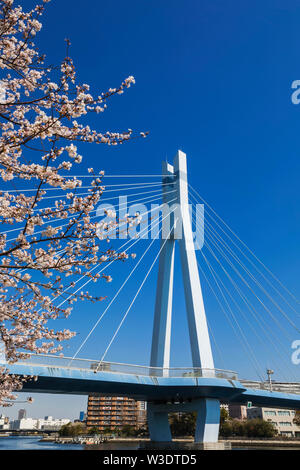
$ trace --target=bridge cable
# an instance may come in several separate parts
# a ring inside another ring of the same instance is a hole
[[[242,281],[249,289],[259,302],[264,308],[271,316],[278,326],[284,333],[288,339],[290,339],[288,335],[283,328],[281,324],[272,313],[271,311],[265,304],[260,297],[257,296],[251,287],[245,279],[235,267],[233,264],[226,255],[222,251],[214,241],[212,241],[213,244],[227,262]],[[216,259],[221,266],[223,270],[227,275],[228,278],[231,278],[222,264],[216,256],[214,251],[210,248],[208,244],[206,244],[207,248],[211,252],[212,256]],[[285,315],[284,315],[286,319],[287,319],[291,326],[299,332],[300,331],[294,323]]]
[[[211,253],[212,255],[221,267],[230,281],[237,291],[246,304],[247,306],[247,304],[240,292],[242,292],[241,291],[231,277],[220,261],[217,257],[215,253],[210,247],[208,243],[206,241],[205,245]],[[251,291],[254,295],[260,302],[263,306],[265,310],[269,313],[272,318],[277,324],[283,333],[286,335],[286,332],[281,325],[272,314],[272,313],[265,305],[261,299],[259,299],[253,291],[240,273],[238,273],[240,278],[242,278],[243,281]],[[213,244],[225,259],[229,265],[230,266],[235,270],[235,268],[232,263],[220,248],[214,241],[210,235],[206,233],[206,238],[207,238],[212,241]],[[254,308],[252,304],[250,305]],[[288,339],[288,334],[287,337]]]
[[[54,299],[49,303],[51,303],[62,295],[66,292],[72,287],[73,287],[79,282],[87,275],[89,274],[102,264],[103,263],[97,263],[96,265],[74,282],[74,285],[70,286],[64,290]],[[67,298],[56,307],[57,309],[61,306],[81,289],[90,282],[93,281],[91,277],[87,282],[82,285],[74,292]],[[96,274],[97,275],[101,273],[106,269],[114,262],[119,258],[114,258],[114,259],[109,262],[109,263],[105,265],[105,267],[98,271]],[[143,234],[144,232],[148,233],[149,229],[148,226],[140,232],[139,231],[139,235]],[[131,240],[129,240],[123,244],[118,250],[120,250],[131,242]],[[125,251],[132,248],[141,238],[139,238],[129,247]],[[159,221],[151,227],[151,228],[155,228],[158,225]],[[159,206],[156,208],[159,209],[163,204]],[[43,308],[39,309],[37,313],[41,311],[42,309]],[[168,213],[164,218],[163,221],[167,216],[168,218]]]
[[[208,228],[209,232],[212,232],[212,236],[220,243],[223,245],[226,250],[237,262],[251,279],[269,299],[273,304],[286,318],[293,327],[297,329],[297,328],[290,320],[285,312],[281,308],[278,304],[268,293],[263,286],[249,270],[240,259],[233,251],[220,235],[216,233],[211,224],[206,220],[206,225]],[[290,306],[299,317],[300,315],[292,306]]]
[[[66,250],[65,248],[61,248],[63,249],[57,251],[56,254],[57,255],[64,253]],[[21,268],[18,268],[16,272],[22,271],[26,271],[27,268],[25,267]],[[146,199],[141,199],[141,201],[149,203],[149,202],[153,202],[158,199],[146,201],[144,200]],[[155,209],[155,210],[158,209],[164,205],[164,203],[162,204],[156,208]],[[75,244],[77,242],[75,242],[72,244],[68,246],[72,248]],[[137,200],[133,201],[130,201],[131,205],[133,202],[137,202]],[[166,193],[166,194],[174,192],[175,191],[170,191]],[[119,208],[123,206],[123,204],[121,204],[120,206],[119,204]],[[175,201],[175,199],[172,199],[171,202]],[[144,215],[149,212],[149,211],[145,213],[142,214]],[[116,225],[116,227],[111,230],[113,230],[118,227]],[[151,198],[155,196],[157,195],[152,195]],[[109,232],[105,234],[108,235]],[[127,204],[125,203],[124,203],[125,205]],[[148,196],[147,199],[149,198]],[[60,227],[62,226],[57,226]],[[161,198],[157,198],[159,199]],[[18,230],[20,230],[19,228]]]
[[[253,364],[255,370],[259,378],[262,380],[261,369],[260,371],[260,366],[251,347],[248,342],[240,325],[222,290],[214,274],[214,270],[206,258],[205,261],[210,271],[215,283],[225,302],[229,311],[237,326],[240,332],[240,336],[236,331],[235,328],[221,302],[218,304],[222,305],[222,310],[230,324],[234,330],[238,338],[246,352],[249,356],[250,360]],[[243,337],[244,343],[242,340]],[[198,265],[199,267],[199,262]]]
[[[156,198],[157,201],[158,196],[162,195],[161,191],[156,190],[144,193],[155,193],[145,198],[141,198],[131,201],[127,201],[123,203],[118,205],[119,209],[124,206],[138,202],[147,202],[152,202],[151,198],[157,197]],[[66,220],[71,218],[75,218],[79,211],[78,211],[67,217],[61,217],[53,220],[45,221],[45,225],[49,226],[48,224],[62,220]],[[22,230],[23,226],[18,228],[12,229],[6,231],[0,232],[2,234]],[[100,204],[104,201],[115,199],[121,196],[117,196],[112,198],[101,199],[97,202]],[[67,208],[57,209],[57,212],[64,212]],[[98,208],[89,212],[89,214],[93,213],[98,211]],[[165,193],[165,194],[169,194],[175,192],[175,190],[173,190]],[[59,226],[53,228],[59,228],[63,226],[68,225],[66,224]],[[46,217],[47,215],[46,213],[45,215],[41,215],[41,217]],[[40,231],[31,235],[35,235],[37,233],[43,233]],[[135,195],[142,195],[143,193],[138,193]],[[18,238],[7,240],[10,241],[15,240]],[[105,210],[110,208],[109,207],[101,209]],[[150,199],[149,201],[146,200]]]
[[[110,307],[114,301],[118,296],[140,263],[153,244],[155,240],[154,238],[153,240],[146,250],[144,252],[133,269],[128,276],[110,302],[104,311],[98,319],[92,328],[79,347],[72,358],[69,364],[75,359],[82,348],[89,338],[100,322],[107,312]],[[166,216],[160,220],[159,219],[156,225],[157,225],[165,219],[168,215]],[[131,249],[134,244],[141,240],[140,238],[132,244],[128,249]],[[162,230],[162,227],[159,231],[159,234]],[[149,231],[148,226],[147,229]]]
[[[167,238],[165,240],[162,244],[159,251],[156,256],[145,276],[136,293],[134,297],[124,315],[117,329],[111,339],[103,355],[102,356],[99,364],[101,364],[106,356],[111,346],[119,331],[125,320],[135,301],[150,273],[165,245],[178,219],[177,217],[172,227],[168,234]],[[96,371],[97,371],[99,366],[98,364]]]
[[[129,197],[142,195],[149,194],[154,194],[152,193],[158,194],[162,193],[160,189],[158,188],[155,189],[151,191],[143,191],[138,193],[117,195],[112,197],[106,198],[101,197],[98,202],[109,201],[117,199],[121,199],[119,198],[124,197],[130,198]],[[48,206],[46,207],[33,209],[32,212],[41,211],[52,209],[56,209],[55,213],[56,212],[61,212],[69,208],[69,206],[64,206],[60,209],[57,208],[57,206]],[[41,214],[41,217],[47,216],[49,214]],[[128,200],[128,204],[129,203],[133,201]],[[52,213],[49,215],[53,215],[53,211]],[[84,193],[87,194],[92,194],[90,193]],[[175,189],[174,192],[176,191]],[[77,210],[76,213],[78,212]]]
[[[210,233],[206,233],[206,237],[210,240],[227,262],[232,268],[243,282],[250,290],[267,312],[271,315],[273,319],[279,326],[282,329],[280,324],[272,314],[270,310],[266,307],[264,303],[255,293],[245,279],[241,274],[235,267],[230,260],[216,242],[215,242],[213,237],[217,238],[214,229],[212,235]],[[246,272],[249,276],[261,289],[265,294],[271,301],[273,300],[268,294],[265,290],[260,284],[245,267]],[[292,327],[299,331],[297,327],[282,310],[274,300],[273,303],[288,321]],[[224,271],[224,267],[216,257],[215,253],[211,252],[215,258],[221,266]],[[206,226],[211,233],[211,228],[210,230],[209,225],[206,221]],[[239,262],[239,259],[234,255],[235,259]]]
[[[93,280],[91,279],[89,279],[86,283],[81,286],[66,299],[57,306],[57,308],[58,308],[70,298],[87,284]],[[159,209],[159,207],[163,206],[163,204],[157,208],[155,209]],[[100,272],[96,273],[97,274],[98,274],[103,271],[98,271]],[[143,214],[144,216],[147,212]],[[112,261],[112,262],[116,260],[116,259]],[[148,212],[150,212],[149,210]],[[82,277],[84,277],[83,275]]]
[[[275,275],[253,252],[238,236],[229,226],[204,199],[189,183],[189,186],[191,189],[206,205],[224,225],[234,236],[248,251],[272,277],[299,305],[299,301],[279,279]],[[230,236],[215,222],[232,242],[234,243]],[[279,293],[275,286],[266,278],[267,282]],[[263,276],[264,276],[258,269],[254,264],[255,269]],[[246,256],[238,246],[236,245],[243,254],[246,258]],[[208,215],[213,219],[212,216]]]
[[[104,188],[108,187],[109,188],[113,187],[118,188],[113,191],[115,191],[120,189],[124,190],[128,189],[129,191],[134,185],[137,188],[147,188],[151,187],[160,186],[159,187],[167,185],[175,184],[175,182],[162,183],[154,181],[155,182],[146,182],[138,183],[140,182],[130,183],[126,183],[110,184],[108,185],[103,183],[97,187],[96,185],[91,185],[83,186],[79,185],[73,188],[54,187],[46,188],[26,188],[22,189],[22,188],[3,190],[0,191],[1,193],[30,192],[63,191],[73,190],[80,189],[97,189],[101,190],[104,186]],[[44,184],[48,184],[45,180]],[[53,197],[61,197],[57,195]]]
[[[255,329],[251,322],[249,320],[240,307],[218,275],[216,271],[214,271],[216,278],[218,279],[228,296],[239,311],[242,315],[246,322],[250,327],[253,332],[258,339],[267,350],[268,355],[270,354],[269,347],[267,347],[267,344]],[[280,350],[276,347],[276,346],[273,341],[269,338],[266,332],[264,332],[267,337],[272,343],[277,351],[282,358]],[[208,259],[205,256],[203,252],[201,253],[206,262],[208,263]],[[281,368],[278,364],[278,361],[276,364],[278,370],[282,372]],[[286,358],[284,358],[283,362],[286,369]],[[259,326],[261,326],[260,325],[257,319],[256,320],[257,322]],[[263,328],[262,331],[264,331]],[[213,270],[212,266],[211,267]],[[255,315],[254,318],[255,320]],[[293,371],[292,374],[293,376]],[[284,378],[284,373],[283,376]]]
[[[218,262],[220,264],[226,275],[240,296],[254,318],[260,327],[261,327],[260,321],[257,317],[257,313],[252,305],[245,295],[242,294],[240,289],[237,285],[233,280],[229,274],[221,264],[219,260],[218,260],[216,256],[209,247],[207,241],[205,244]],[[257,332],[244,314],[240,307],[232,296],[224,284],[224,288],[231,299],[236,306],[242,314],[247,322],[250,326],[259,340],[263,342],[264,346],[265,346],[263,339],[259,336]],[[272,338],[268,338],[267,333],[263,330],[267,337],[278,351],[279,355],[281,355],[281,351],[277,348],[276,344],[273,343]],[[203,250],[201,253],[204,258],[205,256]],[[248,301],[252,308],[252,310],[248,304]],[[209,235],[207,238],[212,239]],[[197,221],[195,221],[196,225],[197,227]],[[217,245],[214,246],[218,249]],[[218,275],[220,282],[222,282],[219,277]],[[216,274],[217,277],[217,273]]]
[[[254,361],[253,360],[253,359],[242,340],[241,337],[237,331],[235,326],[230,317],[227,313],[220,299],[212,285],[208,279],[208,278],[198,261],[197,262],[198,266],[204,278],[210,289],[217,301],[221,309],[229,323],[229,324],[233,330],[238,340],[241,344],[246,353],[250,358],[250,362]],[[256,362],[255,360],[253,364],[256,373],[260,378],[260,374],[258,371],[256,367]],[[222,292],[219,286],[214,277],[213,276],[214,281],[218,288],[222,295]],[[209,264],[207,264],[207,265],[209,269]],[[222,297],[224,297],[223,294]]]
[[[46,229],[45,227],[44,229],[33,233],[34,234],[26,234],[27,238],[28,237],[34,236],[40,233],[43,233]],[[151,197],[149,196],[148,198],[155,198],[150,200],[146,202],[154,202],[160,199],[161,199],[161,195],[160,195],[156,197],[152,196]],[[70,224],[68,223],[64,224],[63,224],[53,227],[54,228],[59,229],[62,227],[68,226]],[[96,214],[95,216],[91,216],[90,219],[93,219],[99,217],[103,217]],[[13,241],[17,240],[18,237],[15,238],[7,240],[7,242]],[[82,219],[81,219],[77,221],[82,223]],[[140,201],[145,201],[145,199],[140,199]],[[127,224],[127,221],[123,223],[120,225],[122,225],[125,223]],[[97,212],[97,210],[93,211],[90,212]],[[73,217],[74,216],[70,216],[69,218]],[[58,219],[55,221],[60,220],[61,220],[61,219]],[[126,204],[128,203],[124,203],[124,205]],[[147,212],[143,213],[146,214]],[[65,220],[66,219],[62,219],[63,220]]]
[[[131,175],[111,175],[103,173],[105,174],[103,175],[92,174],[84,175],[60,175],[63,176],[67,177],[90,178],[100,177],[105,178],[133,178],[152,177],[157,177],[161,178],[166,176],[167,175],[157,175],[159,174],[153,175],[149,174],[141,175],[129,174]],[[167,176],[173,177],[177,176],[171,174]]]

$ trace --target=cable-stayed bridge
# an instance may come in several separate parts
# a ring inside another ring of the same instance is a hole
[[[204,200],[196,190],[188,184],[186,158],[185,153],[178,151],[173,165],[163,161],[162,182],[131,183],[107,186],[106,192],[127,190],[135,211],[140,211],[141,204],[156,203],[156,208],[142,211],[140,229],[138,234],[122,244],[119,249],[128,252],[151,232],[152,240],[147,242],[145,251],[137,259],[134,266],[84,339],[71,357],[32,355],[27,359],[9,366],[11,373],[36,376],[37,380],[25,382],[24,389],[38,392],[80,394],[123,395],[148,401],[148,422],[151,439],[157,441],[168,441],[172,439],[168,421],[168,413],[175,411],[198,411],[195,441],[200,442],[217,442],[220,413],[220,401],[244,404],[250,402],[254,405],[300,409],[300,387],[290,359],[295,332],[299,333],[298,301],[293,295],[255,255]],[[150,364],[146,366],[107,362],[106,357],[157,262],[158,273]],[[159,237],[160,245],[143,279],[138,278],[136,291],[100,358],[96,360],[78,359],[79,354],[122,292],[126,294],[126,285],[140,265],[145,262],[145,257]],[[192,361],[192,367],[170,367],[175,251],[176,243],[179,247]],[[226,337],[228,325],[234,334],[234,342],[237,346],[236,353],[247,357],[259,380],[241,380],[236,372],[215,368],[215,356],[219,355],[220,364],[224,358],[220,343],[213,330],[211,316],[206,314],[200,278],[213,296],[215,308],[225,316],[222,320]],[[265,382],[264,364],[260,357],[260,351],[267,352],[269,347],[272,351],[271,362],[276,353],[276,372],[281,374],[281,382]],[[81,283],[70,296],[85,287],[90,281],[83,276],[75,283]],[[96,266],[91,269],[100,273],[112,264],[114,260],[106,263],[105,267]],[[150,215],[151,224],[144,225],[145,215]],[[57,306],[59,307],[69,299],[69,292]],[[196,211],[190,210],[189,201],[195,202]],[[256,341],[253,347],[249,338],[249,331]],[[119,208],[127,205],[128,201],[119,203]],[[102,200],[115,200],[117,196]],[[206,210],[204,222],[203,202]],[[151,175],[139,175],[147,179]],[[193,234],[193,225],[197,228]]]

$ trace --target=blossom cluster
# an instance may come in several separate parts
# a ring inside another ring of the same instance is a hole
[[[87,170],[93,174],[88,192],[81,193],[82,181],[68,173],[74,166],[82,161],[78,148],[82,142],[111,145],[121,144],[133,137],[133,131],[129,129],[123,132],[99,132],[86,124],[86,116],[92,113],[103,113],[112,95],[120,95],[135,82],[132,76],[126,78],[120,86],[93,96],[88,85],[77,83],[75,66],[68,53],[69,44],[67,40],[67,54],[59,67],[47,66],[45,57],[34,43],[35,37],[42,27],[40,20],[46,1],[26,13],[20,6],[15,7],[12,0],[0,0],[0,51],[1,89],[0,118],[0,177],[2,181],[0,196],[0,219],[3,229],[0,235],[0,340],[4,345],[8,365],[32,353],[54,353],[62,349],[61,341],[71,338],[75,333],[67,329],[56,331],[47,325],[49,320],[69,317],[74,303],[79,299],[95,301],[103,297],[93,297],[87,292],[72,294],[71,288],[76,285],[74,279],[84,276],[94,281],[102,278],[110,283],[111,275],[97,274],[91,267],[115,259],[125,260],[127,255],[111,249],[101,248],[100,241],[96,235],[97,223],[93,221],[91,216],[105,189],[102,182],[104,172],[95,174],[93,169]],[[13,397],[13,391],[22,387],[22,379],[11,376],[6,368],[0,370],[0,404]],[[50,206],[45,204],[49,189],[57,191],[61,196],[54,197]],[[4,187],[26,187],[27,183],[34,191],[18,190],[14,192]],[[64,307],[58,307],[54,301],[59,297],[66,302]],[[79,121],[84,116],[84,124]]]

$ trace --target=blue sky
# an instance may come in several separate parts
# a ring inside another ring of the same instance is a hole
[[[162,159],[172,159],[178,147],[187,153],[190,182],[293,293],[299,297],[299,250],[300,220],[299,211],[300,143],[299,139],[300,107],[291,103],[291,83],[300,77],[300,17],[299,2],[291,0],[247,0],[241,1],[203,0],[163,0],[137,0],[106,2],[67,0],[53,0],[47,6],[38,43],[53,64],[59,62],[64,56],[64,38],[71,38],[71,54],[77,67],[80,80],[91,85],[91,90],[96,93],[118,85],[127,76],[134,75],[137,83],[123,95],[112,100],[107,111],[92,120],[91,124],[102,130],[121,130],[151,131],[147,139],[137,140],[118,147],[84,146],[84,166],[105,170],[109,174],[160,174]],[[156,278],[154,272],[106,359],[114,361],[148,364],[149,358]],[[244,376],[254,376],[254,372],[217,313],[217,309],[204,286],[208,316],[212,322],[217,341],[224,346],[223,358],[227,368],[236,369]],[[188,345],[182,350],[182,340],[187,334],[179,265],[177,265],[175,280],[176,301],[174,311],[173,366],[190,364]],[[121,299],[107,320],[82,351],[83,357],[99,358],[136,288],[134,283],[128,286],[128,297]],[[65,349],[65,355],[73,354],[103,309],[103,305],[78,304],[71,318],[71,327],[80,333]],[[44,398],[40,395],[31,406],[32,414],[47,414],[77,416],[84,403],[84,399]],[[110,285],[98,284],[99,293],[110,296],[117,289],[134,260],[112,273],[114,280]],[[149,257],[141,271],[145,273],[150,262]],[[292,366],[293,372],[299,376],[299,366]],[[20,2],[25,6],[32,2]]]

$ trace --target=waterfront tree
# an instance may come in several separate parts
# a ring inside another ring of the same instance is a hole
[[[240,420],[236,419],[228,419],[220,424],[220,436],[225,437],[238,437],[261,438],[270,438],[276,436],[277,431],[274,425],[270,422],[266,421],[262,419]]]
[[[94,427],[90,428],[89,427],[87,431],[89,435],[96,435],[100,434],[100,432],[99,427],[98,429],[95,425]]]
[[[135,427],[130,425],[123,425],[121,429],[121,435],[125,437],[135,437],[137,435],[137,431]]]
[[[267,438],[271,438],[277,435],[277,431],[273,423],[266,421],[262,419],[251,419],[247,421],[245,421],[245,435],[248,437]]]
[[[221,423],[220,424],[219,435],[222,437],[230,437],[232,434],[232,426],[231,422],[227,420]]]
[[[62,426],[59,431],[59,435],[65,437],[75,437],[83,434],[87,434],[88,432],[86,426],[82,423],[69,423],[67,424]]]
[[[300,410],[296,410],[294,419],[294,423],[298,425],[299,427],[300,425]]]
[[[190,436],[194,435],[195,431],[197,415],[195,411],[190,413],[174,413],[170,414],[170,426],[172,435],[177,436]]]
[[[220,410],[220,425],[221,425],[229,419],[229,414],[227,410],[223,407],[221,407]]]

